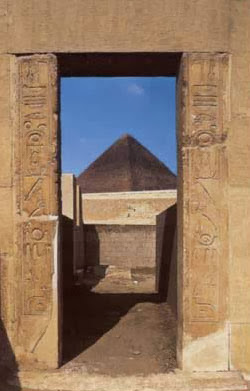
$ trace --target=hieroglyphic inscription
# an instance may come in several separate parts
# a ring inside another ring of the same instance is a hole
[[[191,233],[189,255],[190,253],[190,293],[191,319],[194,321],[217,321],[219,314],[219,302],[220,266],[219,262],[220,254],[220,213],[217,198],[219,194],[219,179],[207,177],[203,178],[203,176],[197,178],[196,173],[196,166],[193,165],[190,199],[189,208],[189,225]],[[190,151],[191,155],[195,151]]]
[[[55,154],[57,150],[56,135],[57,130],[53,120],[54,101],[53,88],[55,80],[55,65],[53,56],[31,56],[18,59],[19,69],[19,149],[20,175],[18,205],[18,211],[22,221],[21,227],[22,275],[22,315],[36,315],[47,314],[51,306],[52,275],[53,253],[52,248],[54,227],[48,216],[54,214],[53,203],[58,194],[54,194],[56,177],[55,160]]]
[[[189,200],[187,212],[189,232],[188,250],[189,266],[189,316],[191,322],[216,322],[220,320],[221,307],[220,287],[221,281],[221,262],[223,262],[223,245],[224,240],[222,227],[225,222],[225,216],[223,212],[223,186],[226,180],[224,142],[226,136],[223,125],[224,104],[224,90],[222,74],[224,71],[225,55],[189,55],[187,66],[188,92],[188,106],[186,122],[186,126],[184,130],[182,146],[188,150],[188,162],[184,180],[188,180],[189,186]]]
[[[22,275],[23,279],[23,303],[24,315],[39,315],[49,311],[51,302],[51,279],[53,271],[52,261],[51,222],[43,222],[31,221],[23,224],[23,249],[22,247],[23,255]]]
[[[50,208],[50,182],[49,178],[50,170],[50,145],[51,139],[49,130],[50,126],[49,106],[49,64],[47,60],[26,58],[20,62],[20,80],[21,84],[20,99],[20,126],[22,167],[21,168],[21,209],[22,213],[27,213],[27,217],[39,216],[49,214]]]
[[[188,69],[189,85],[188,97],[189,115],[189,120],[187,125],[184,130],[184,143],[194,146],[204,147],[208,147],[216,143],[220,143],[224,141],[226,134],[223,125],[224,106],[225,102],[222,102],[223,98],[223,61],[226,59],[219,55],[209,56],[205,59],[193,58],[189,63]]]
[[[20,59],[19,69],[20,81],[20,124],[21,186],[22,190],[21,199],[21,213],[27,213],[27,217],[32,217],[50,214],[52,209],[53,197],[51,196],[53,184],[53,174],[55,170],[57,149],[57,137],[55,129],[54,118],[53,114],[54,104],[52,94],[56,76],[54,60],[51,56],[36,56],[32,57]]]
[[[196,247],[193,251],[191,261],[191,269],[197,273],[197,277],[191,279],[192,285],[191,308],[193,321],[218,321],[219,292],[218,291],[219,278],[218,269],[218,250],[211,245],[205,244],[203,247]],[[198,278],[201,280],[197,283]]]

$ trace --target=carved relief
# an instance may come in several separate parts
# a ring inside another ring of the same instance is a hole
[[[225,141],[226,135],[223,126],[223,122],[225,87],[222,82],[222,75],[225,70],[223,59],[223,55],[189,55],[187,65],[188,105],[186,121],[186,125],[182,139],[182,148],[187,147],[189,158],[184,167],[184,180],[189,182],[189,194],[183,195],[190,198],[185,212],[187,216],[188,236],[187,247],[187,261],[190,260],[189,269],[189,318],[191,322],[219,322],[223,299],[220,295],[221,274],[224,244],[225,239],[222,235],[225,219],[221,212],[221,207],[223,203],[223,188],[225,181],[223,168],[226,163],[222,145]]]
[[[209,246],[213,244],[214,243],[217,236],[217,227],[213,220],[211,219],[212,218],[204,213],[202,215],[201,213],[197,219],[195,233],[195,237],[198,243],[205,246]]]
[[[190,191],[190,207],[189,212],[193,214],[200,213],[206,213],[208,207],[210,210],[215,208],[215,201],[212,197],[209,190],[204,183],[205,181],[198,180],[200,181],[195,181],[192,185]]]
[[[191,268],[192,268],[190,285],[191,283],[191,315],[193,321],[218,321],[219,313],[218,314],[219,306],[219,292],[218,288],[219,280],[219,275],[218,254],[216,248],[210,247],[213,243],[213,241],[208,241],[210,242],[204,245],[208,247],[196,247],[192,254],[192,259]]]
[[[48,312],[50,308],[51,298],[51,281],[53,270],[52,266],[51,231],[51,222],[39,222],[31,221],[23,225],[23,261],[22,268],[23,266],[22,274],[24,291],[23,298],[23,313],[26,315],[38,315]]]
[[[192,105],[195,107],[209,107],[209,108],[218,106],[218,85],[200,84],[202,85],[193,85],[191,89]]]
[[[222,69],[224,65],[222,59],[217,59],[220,57],[213,59],[208,56],[201,59],[195,59],[189,63],[187,76],[188,78],[190,119],[188,125],[184,130],[185,136],[183,140],[185,144],[201,147],[205,147],[210,146],[216,143],[220,143],[225,140],[226,134],[224,131],[222,122],[223,106],[223,95],[221,80]]]
[[[49,56],[34,56],[27,58],[19,58],[18,62],[19,66],[20,87],[19,102],[19,147],[20,175],[19,190],[17,199],[19,212],[21,220],[20,229],[20,248],[22,283],[21,287],[22,303],[22,313],[23,317],[38,316],[43,316],[43,321],[50,316],[52,301],[53,249],[54,231],[54,222],[49,220],[48,216],[54,214],[54,200],[58,194],[53,194],[55,187],[55,183],[58,179],[54,163],[57,151],[57,129],[53,117],[53,113],[55,102],[55,97],[52,90],[55,76],[54,71],[54,59]],[[27,326],[22,326],[23,333]],[[36,334],[40,336],[37,329]]]
[[[195,179],[219,179],[220,175],[219,158],[219,153],[218,149],[210,147],[204,148],[203,147],[194,150],[192,155],[193,173]]]
[[[21,165],[21,213],[27,213],[27,217],[33,217],[51,214],[51,201],[52,197],[51,193],[53,185],[54,173],[54,168],[52,162],[55,158],[56,144],[56,138],[53,131],[53,121],[51,113],[53,108],[50,96],[54,69],[50,60],[43,57],[35,57],[32,59],[26,59],[20,60],[20,133],[21,141],[20,145]]]
[[[50,198],[49,189],[49,181],[48,177],[29,176],[24,178],[23,179],[23,211],[27,213],[27,217],[35,217],[49,214],[48,203]]]

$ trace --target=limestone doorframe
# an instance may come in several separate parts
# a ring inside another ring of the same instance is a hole
[[[13,276],[16,280],[15,288],[10,294],[15,306],[10,323],[11,327],[10,334],[18,365],[26,367],[34,366],[55,368],[59,366],[61,361],[61,354],[60,341],[61,337],[60,254],[60,160],[59,151],[60,137],[58,125],[58,83],[57,62],[56,55],[43,55],[21,56],[12,58],[12,85],[15,104],[13,113],[14,139],[14,199],[13,203],[14,221],[14,246],[15,252]]]
[[[228,321],[228,222],[227,191],[228,180],[227,167],[227,129],[229,118],[229,55],[220,53],[184,53],[182,57],[178,80],[178,101],[177,108],[178,130],[178,316],[178,363],[181,368],[193,370],[228,370],[230,337]],[[13,175],[11,208],[13,216],[12,244],[14,248],[10,263],[4,262],[5,278],[1,277],[2,293],[1,303],[4,308],[4,322],[19,366],[59,367],[61,360],[61,337],[60,248],[60,133],[58,125],[58,96],[59,77],[57,69],[57,56],[50,54],[28,56],[5,56],[10,72],[8,81],[11,91],[11,115],[14,151],[12,171]]]
[[[197,53],[183,54],[178,79],[178,107],[177,111],[178,123],[178,217],[177,222],[178,246],[178,362],[180,367],[184,369],[209,371],[218,370],[229,370],[230,340],[230,332],[228,308],[228,274],[229,270],[228,211],[228,175],[227,138],[229,118],[229,97],[230,85],[229,62],[230,58],[227,54]]]

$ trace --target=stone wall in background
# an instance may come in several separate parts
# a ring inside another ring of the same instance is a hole
[[[172,220],[166,212],[176,203],[176,191],[170,190],[164,191],[155,191],[116,193],[83,194],[82,197],[84,228],[85,226],[86,265],[93,266],[101,265],[122,267],[129,269],[140,269],[141,273],[149,273],[153,276],[154,282],[154,288],[158,289],[160,284],[156,284],[156,269],[162,271],[162,277],[166,279],[167,268],[162,269],[161,262],[169,262],[165,259],[172,252],[172,236],[165,233],[165,225],[173,224]],[[164,215],[161,228],[158,227],[159,223],[157,216]],[[168,242],[168,247],[165,246],[164,255],[162,258],[162,249],[164,242]]]
[[[115,225],[108,224],[104,225],[85,225],[86,243],[86,261],[87,265],[107,265],[122,266],[126,268],[144,267],[155,268],[156,244],[156,231],[155,226],[149,225]]]
[[[177,219],[177,204],[174,204],[157,216],[156,233],[156,286],[162,300],[167,300],[176,316],[177,314],[177,246],[176,241]]]
[[[107,224],[146,225],[156,225],[156,216],[165,210],[176,202],[177,193],[176,190],[163,190],[159,191],[142,191],[132,192],[102,193],[82,194],[82,213],[84,224]]]
[[[82,220],[82,211],[81,194],[80,189],[76,182],[75,178],[73,174],[62,174],[61,181],[62,203],[62,254],[63,276],[63,286],[69,288],[76,283],[78,283],[82,276],[85,256],[84,237],[84,228]]]

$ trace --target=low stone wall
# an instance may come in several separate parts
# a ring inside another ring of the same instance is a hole
[[[176,277],[174,271],[170,273],[172,247],[176,221],[176,217],[173,213],[176,201],[176,191],[171,190],[161,191],[119,193],[86,194],[82,195],[72,174],[62,174],[62,241],[64,286],[71,286],[81,276],[84,267],[113,266],[119,268],[123,268],[146,274],[151,274],[156,282],[156,289],[160,291],[167,297],[167,291],[170,284],[170,274],[173,274],[171,284],[175,281]]]
[[[116,193],[82,194],[82,214],[85,225],[86,266],[95,266],[102,265],[128,268],[135,270],[140,270],[140,273],[151,273],[154,277],[157,290],[165,290],[163,294],[167,297],[167,292],[169,281],[170,266],[176,215],[168,211],[176,208],[176,191],[170,190],[164,191],[155,191]]]
[[[128,267],[132,268],[139,267],[144,267],[155,268],[156,248],[156,226],[136,225],[127,225],[123,226],[119,225],[85,225],[86,243],[86,261],[88,265],[110,265]]]
[[[156,217],[172,205],[176,203],[177,194],[176,190],[162,190],[160,191],[125,192],[109,193],[102,193],[82,194],[82,217],[85,224],[102,224],[135,225],[156,225]]]

